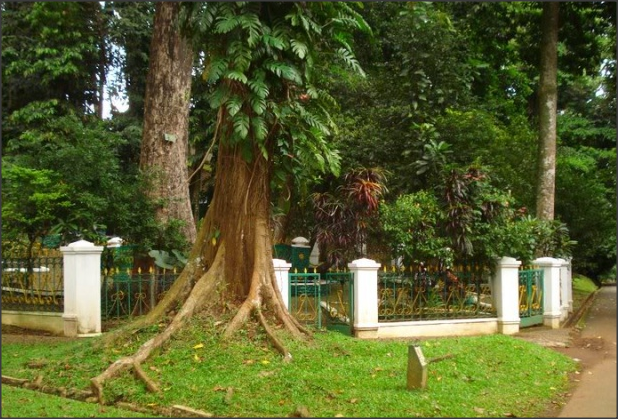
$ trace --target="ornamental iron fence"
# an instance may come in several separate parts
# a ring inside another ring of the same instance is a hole
[[[289,311],[302,323],[312,325],[319,328],[324,327],[331,330],[337,330],[346,334],[352,334],[354,305],[353,286],[353,276],[351,272],[329,272],[324,275],[316,272],[309,272],[305,271],[300,273],[296,271],[288,273],[289,281]]]
[[[59,251],[54,252],[46,249],[41,249],[30,257],[19,254],[2,254],[2,286],[1,301],[3,310],[43,312],[63,312],[64,308],[63,271],[63,258]]]
[[[492,300],[488,269],[477,265],[466,265],[453,268],[421,264],[405,267],[401,266],[388,268],[385,266],[378,274],[378,322],[393,322],[448,319],[489,318],[496,316],[496,310]]]
[[[527,327],[539,324],[543,324],[543,319],[544,307],[543,303],[544,271],[541,269],[521,269],[519,272],[519,305],[520,327]]]

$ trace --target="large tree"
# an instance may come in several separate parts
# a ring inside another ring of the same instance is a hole
[[[544,2],[541,22],[542,28],[539,90],[538,94],[539,106],[538,110],[539,134],[538,177],[536,203],[536,214],[539,219],[554,220],[555,183],[556,173],[556,152],[557,88],[557,57],[559,25],[558,21],[559,11],[559,2]]]
[[[173,2],[161,2],[156,4],[154,26],[150,50],[149,68],[146,89],[144,122],[140,161],[140,168],[147,174],[152,185],[149,191],[150,198],[157,203],[156,212],[156,219],[164,226],[180,222],[178,227],[188,242],[193,243],[196,237],[196,228],[190,201],[187,170],[189,113],[193,58],[193,48],[180,29],[178,20],[181,4]]]
[[[203,309],[217,314],[234,305],[238,309],[224,331],[223,338],[229,338],[253,316],[263,327],[275,347],[290,361],[291,356],[273,331],[272,324],[280,324],[293,336],[300,338],[308,332],[286,309],[274,275],[270,224],[271,188],[274,157],[290,149],[288,165],[302,164],[323,171],[338,168],[338,157],[329,149],[328,140],[332,128],[326,107],[330,100],[328,94],[315,85],[312,70],[322,63],[343,63],[360,71],[351,50],[348,33],[349,28],[367,28],[360,16],[346,3],[193,3],[188,9],[190,26],[198,40],[205,42],[206,63],[203,76],[212,83],[211,106],[217,110],[216,130],[217,153],[214,197],[204,218],[186,267],[165,297],[149,314],[128,327],[133,329],[164,320],[166,315],[178,310],[163,332],[147,342],[132,356],[118,360],[91,382],[101,401],[104,381],[126,369],[134,368],[139,375],[152,385],[138,365],[159,347],[195,313]]]

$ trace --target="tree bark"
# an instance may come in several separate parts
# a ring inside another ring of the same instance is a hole
[[[539,146],[538,163],[536,209],[537,218],[545,220],[554,220],[556,161],[557,76],[557,50],[559,26],[558,22],[559,6],[558,2],[543,2],[542,19],[541,23],[542,27],[539,96]]]
[[[131,323],[128,327],[109,334],[106,340],[108,344],[132,331],[159,322],[165,315],[174,315],[165,330],[143,344],[134,355],[121,358],[112,364],[102,373],[91,379],[91,388],[100,403],[104,403],[104,382],[127,370],[133,369],[141,380],[150,388],[158,388],[142,371],[140,366],[153,351],[168,341],[173,334],[184,326],[186,320],[201,310],[208,309],[215,313],[237,306],[237,312],[224,331],[221,338],[230,339],[253,315],[263,327],[269,340],[288,362],[293,358],[269,325],[268,321],[279,323],[293,336],[299,338],[310,334],[286,309],[277,284],[272,261],[272,245],[269,224],[270,188],[270,176],[269,165],[256,146],[252,162],[245,162],[238,147],[219,142],[214,198],[201,225],[197,240],[193,247],[186,267],[162,301],[146,315]]]
[[[148,195],[157,203],[156,219],[165,226],[174,219],[183,221],[182,233],[190,244],[196,240],[196,229],[190,202],[187,161],[188,153],[188,129],[193,53],[190,43],[184,38],[177,26],[180,4],[171,2],[156,3],[154,26],[150,51],[151,51],[145,98],[145,109],[143,135],[140,159],[140,167],[149,177],[152,183]]]

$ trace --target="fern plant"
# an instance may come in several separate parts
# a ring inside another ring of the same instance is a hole
[[[273,161],[274,180],[284,179],[288,173],[296,177],[328,172],[339,173],[340,157],[328,141],[336,129],[330,114],[336,105],[332,97],[318,85],[314,74],[322,65],[338,63],[356,72],[363,73],[351,49],[352,32],[356,30],[368,31],[369,27],[350,3],[337,2],[331,3],[210,2],[185,4],[185,29],[192,31],[198,48],[204,51],[202,78],[212,86],[209,101],[211,107],[222,112],[217,132],[219,137],[228,144],[240,147],[245,160],[252,162],[256,148],[266,160]]]

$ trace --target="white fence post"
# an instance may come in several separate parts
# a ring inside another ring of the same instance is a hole
[[[349,263],[348,267],[353,274],[354,280],[354,336],[365,338],[376,338],[378,333],[378,270],[381,265],[370,259],[362,258]]]
[[[572,270],[572,258],[570,257],[566,259],[566,263],[567,269],[566,268],[567,284],[568,284],[567,289],[567,301],[569,314],[573,312],[573,293]]]
[[[560,304],[561,316],[560,318],[563,322],[568,316],[570,311],[569,304],[568,289],[570,285],[568,281],[568,262],[564,259],[560,258],[556,259],[561,263],[559,273],[560,271]]]
[[[520,323],[519,310],[519,268],[522,262],[510,257],[503,257],[497,261],[496,275],[493,281],[492,288],[493,299],[496,306],[498,319],[498,332],[507,335],[519,332]]]
[[[279,290],[286,308],[289,310],[289,271],[291,268],[292,264],[285,261],[281,259],[274,259],[272,260]]]
[[[560,270],[562,263],[560,260],[548,257],[542,257],[533,261],[533,264],[538,266],[544,270],[544,291],[543,295],[544,311],[544,324],[553,328],[559,328],[561,319],[560,288]]]
[[[97,246],[85,240],[81,240],[60,248],[63,254],[64,288],[64,308],[63,319],[65,336],[94,335],[101,333],[101,254],[104,246]]]

